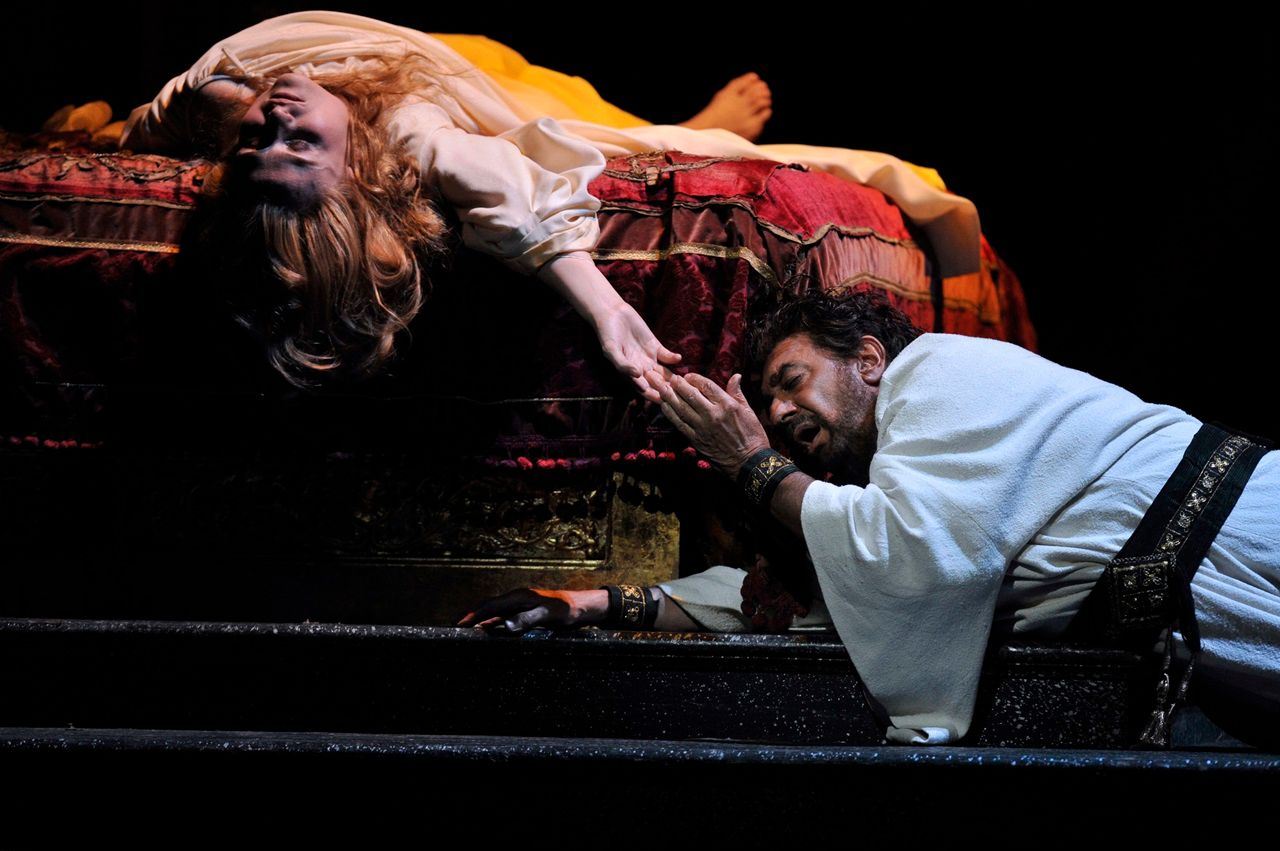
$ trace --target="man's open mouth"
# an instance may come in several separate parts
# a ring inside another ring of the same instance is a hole
[[[791,442],[799,448],[808,449],[812,450],[814,442],[818,439],[821,432],[821,428],[817,423],[811,422],[805,422],[796,426],[791,429]]]

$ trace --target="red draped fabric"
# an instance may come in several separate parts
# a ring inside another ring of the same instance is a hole
[[[1003,338],[1035,346],[1018,281],[984,243],[985,270],[966,280],[935,280],[920,236],[880,192],[775,162],[715,159],[668,152],[612,160],[592,189],[603,203],[596,263],[666,344],[685,355],[685,365],[721,381],[742,368],[744,331],[751,317],[786,291],[814,287],[882,290],[922,328]],[[0,437],[44,433],[59,439],[97,439],[113,385],[181,393],[198,343],[180,331],[193,320],[180,306],[199,302],[177,297],[204,283],[180,262],[178,246],[206,166],[157,157],[0,147]],[[365,423],[371,408],[386,412],[378,432],[449,440],[460,450],[506,464],[524,456],[594,463],[615,453],[681,448],[653,410],[635,404],[631,391],[601,357],[588,328],[571,310],[533,282],[511,274],[490,259],[462,252],[434,274],[434,293],[388,376],[362,389],[299,404]]]

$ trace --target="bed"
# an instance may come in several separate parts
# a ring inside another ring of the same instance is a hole
[[[387,373],[360,386],[302,394],[267,373],[250,339],[221,311],[217,282],[205,282],[182,248],[209,163],[92,149],[83,133],[0,138],[0,451],[4,457],[4,504],[20,562],[33,566],[11,599],[34,614],[205,617],[447,623],[479,596],[519,584],[561,585],[659,581],[742,553],[734,510],[707,513],[705,505],[723,503],[716,479],[653,408],[642,405],[602,358],[585,323],[545,289],[461,248],[432,270],[433,294]],[[785,164],[664,152],[612,160],[592,188],[603,204],[596,264],[689,367],[722,382],[742,367],[744,330],[752,315],[787,291],[814,287],[880,290],[924,329],[1008,339],[1034,349],[1035,339],[1017,278],[984,241],[982,272],[959,279],[939,279],[920,236],[882,193]]]

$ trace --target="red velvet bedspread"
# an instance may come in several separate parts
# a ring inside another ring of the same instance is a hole
[[[226,357],[200,358],[218,347],[191,334],[191,270],[184,270],[178,247],[206,166],[156,157],[15,148],[11,141],[0,155],[0,438],[90,445],[164,416],[164,411],[235,407],[235,399],[251,399],[259,416],[264,395],[290,396],[246,366],[242,376]],[[670,152],[614,160],[592,189],[603,202],[597,264],[664,342],[684,355],[686,365],[722,381],[741,367],[745,323],[784,290],[819,286],[881,289],[924,329],[997,337],[1035,347],[1018,281],[985,244],[983,273],[962,279],[934,280],[925,247],[894,205],[873,190],[773,162],[709,159]],[[674,451],[680,444],[652,409],[636,404],[628,387],[603,360],[587,328],[568,308],[536,283],[513,275],[489,259],[460,251],[447,269],[434,273],[434,293],[389,374],[359,389],[290,398],[283,420],[347,441],[426,441],[503,465],[533,463],[594,464],[616,453]],[[168,428],[181,430],[228,419],[195,415]]]

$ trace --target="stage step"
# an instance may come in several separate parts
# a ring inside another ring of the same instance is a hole
[[[12,619],[0,620],[0,663],[5,673],[6,695],[0,703],[0,726],[305,732],[738,741],[796,745],[879,745],[883,730],[843,648],[833,634],[773,636],[615,632],[591,629],[559,634],[537,631],[517,639],[466,629],[377,625]],[[1133,655],[1114,651],[1016,646],[1002,648],[989,659],[971,743],[980,746],[1117,748],[1129,746],[1149,704],[1145,664]]]
[[[591,844],[621,848],[647,846],[667,832],[696,847],[758,847],[843,836],[850,842],[954,843],[961,835],[980,836],[988,847],[1085,847],[1102,837],[1148,848],[1209,838],[1229,845],[1261,823],[1280,789],[1280,755],[998,748],[818,746],[607,738],[413,735],[364,733],[14,728],[0,730],[0,755],[10,779],[21,779],[7,795],[6,836],[44,845],[79,832],[162,840],[166,846],[253,844],[278,836],[295,846],[303,839],[335,842],[403,839],[406,828],[423,842],[470,837],[469,842],[533,836],[593,837]]]

